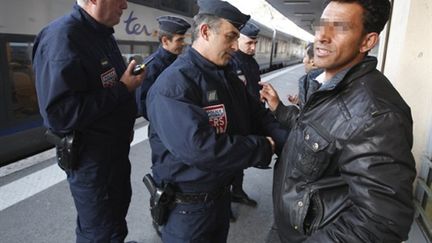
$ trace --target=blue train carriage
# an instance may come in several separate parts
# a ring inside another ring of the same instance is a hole
[[[0,12],[3,20],[0,26],[0,153],[0,166],[10,163],[47,149],[53,147],[46,142],[43,135],[45,131],[39,112],[34,83],[34,76],[31,63],[31,55],[35,36],[46,24],[70,11],[74,2],[69,0],[28,0],[24,1],[7,1],[3,3]],[[131,58],[141,60],[157,49],[159,44],[157,36],[158,25],[155,17],[163,15],[172,14],[184,17],[190,21],[197,9],[195,0],[156,1],[142,0],[128,2],[128,9],[124,11],[120,24],[115,27],[115,35],[126,63]]]

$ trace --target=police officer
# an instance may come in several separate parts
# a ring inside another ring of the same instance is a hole
[[[239,31],[250,17],[242,13],[236,8],[224,1],[197,1],[200,8],[199,12],[194,18],[193,44],[172,64],[160,75],[150,90],[147,99],[148,116],[151,124],[149,138],[152,149],[152,171],[155,182],[161,188],[169,184],[175,189],[172,208],[162,231],[162,241],[167,242],[214,242],[221,243],[226,242],[229,227],[230,201],[229,187],[236,172],[249,167],[265,167],[269,164],[274,150],[279,152],[287,133],[267,110],[255,99],[248,92],[231,67],[227,65],[233,53],[237,50]]]
[[[259,93],[260,87],[259,83],[260,79],[260,73],[259,66],[254,57],[256,49],[258,35],[260,28],[250,21],[249,20],[240,31],[240,36],[238,40],[238,50],[234,54],[231,63],[236,72],[242,76],[241,78],[252,96],[258,99],[260,98]],[[242,187],[244,174],[242,169],[235,177],[231,188],[232,200],[234,202],[242,203],[256,208],[257,202],[249,197],[244,191]]]
[[[258,42],[258,34],[260,30],[259,27],[250,21],[248,21],[245,26],[241,29],[239,38],[238,43],[238,51],[235,52],[231,63],[235,69],[238,74],[242,75],[241,79],[243,80],[248,90],[252,95],[258,99],[260,99],[260,93],[259,95],[260,88],[259,81],[261,80],[260,75],[260,71],[259,66],[257,62],[254,57],[256,50],[256,46]]]
[[[34,71],[36,76],[36,86],[40,110],[45,126],[60,138],[73,138],[73,152],[60,158],[59,162],[65,171],[77,212],[76,242],[123,242],[128,232],[125,218],[127,213],[131,197],[130,164],[128,157],[136,112],[136,105],[134,97],[134,89],[140,85],[144,75],[131,75],[135,62],[133,61],[126,67],[119,49],[113,36],[113,26],[119,23],[122,11],[127,8],[127,0],[78,0],[70,13],[51,23],[40,32],[34,43],[33,56]],[[69,164],[63,164],[63,160],[70,155],[77,158]],[[61,146],[57,144],[58,154],[66,155]]]
[[[157,51],[150,55],[146,60],[152,59],[150,63],[147,65],[146,72],[146,76],[141,86],[137,91],[138,99],[138,105],[143,117],[147,119],[146,103],[145,103],[148,91],[162,71],[168,67],[177,57],[182,51],[185,44],[185,32],[191,27],[190,24],[181,18],[173,16],[161,16],[157,18],[159,25],[159,40],[161,44]]]

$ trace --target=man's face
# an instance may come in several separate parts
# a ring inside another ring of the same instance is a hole
[[[207,59],[215,64],[219,66],[223,66],[227,65],[231,58],[233,53],[238,49],[238,45],[239,31],[230,23],[224,19],[222,19],[218,30],[210,29],[208,41],[209,48],[212,48],[208,52]]]
[[[127,1],[125,0],[93,0],[96,4],[95,9],[95,19],[100,23],[104,25],[109,27],[113,27],[114,26],[120,22],[120,18],[123,12],[123,10],[127,8]]]
[[[335,74],[340,71],[348,67],[355,65],[363,59],[365,52],[360,50],[363,44],[364,46],[363,22],[362,24],[363,11],[362,7],[356,3],[346,3],[330,2],[323,12],[320,23],[315,32],[315,51],[314,62],[317,67],[324,68],[327,73]]]
[[[185,42],[185,35],[175,34],[171,40],[170,40],[166,37],[162,37],[163,47],[168,51],[172,53],[177,55],[181,54],[182,51],[186,43]]]
[[[306,52],[305,56],[304,54],[303,63],[305,68],[305,72],[307,73],[311,71],[311,70],[315,68],[313,59],[309,58],[309,57]]]
[[[238,42],[239,43],[238,46],[239,50],[248,55],[255,55],[257,42],[259,42],[255,39],[249,38],[249,37],[242,34],[241,34],[239,39]]]

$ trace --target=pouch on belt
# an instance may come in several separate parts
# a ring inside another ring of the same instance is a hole
[[[59,167],[64,171],[73,170],[77,169],[79,164],[78,157],[78,140],[75,132],[68,134],[64,136],[60,136],[54,133],[50,130],[46,130],[45,135],[47,141],[56,146],[56,155],[58,162]]]

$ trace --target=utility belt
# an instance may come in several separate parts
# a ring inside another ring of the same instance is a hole
[[[55,133],[48,129],[45,133],[45,136],[48,142],[56,146],[56,155],[59,167],[65,171],[73,170],[77,169],[79,165],[78,156],[78,137],[75,132],[62,136]]]
[[[204,193],[180,193],[178,191],[175,195],[175,203],[182,204],[190,204],[203,203],[215,200],[221,197],[226,193],[229,191],[229,186],[225,186],[216,189],[210,192]]]
[[[168,218],[170,210],[177,204],[195,204],[208,202],[219,198],[229,191],[229,185],[222,187],[216,189],[211,192],[201,193],[188,193],[176,192],[173,185],[168,183],[162,188],[157,186],[150,174],[147,174],[143,179],[143,181],[150,193],[150,209],[153,220],[154,223],[158,225],[164,225]]]

